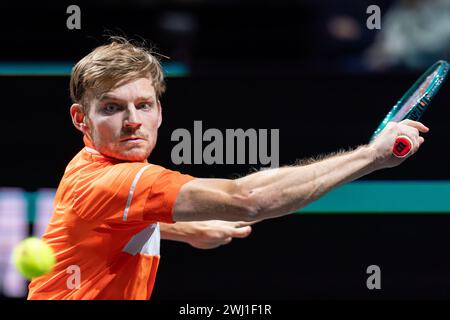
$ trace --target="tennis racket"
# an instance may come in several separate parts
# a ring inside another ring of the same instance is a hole
[[[418,79],[401,98],[390,111],[383,120],[373,134],[370,140],[371,141],[383,130],[388,123],[392,121],[397,122],[407,119],[418,121],[426,110],[434,97],[442,85],[449,71],[449,63],[445,61],[441,60],[434,64],[423,74]],[[398,157],[404,157],[409,154],[413,144],[411,140],[405,136],[398,136],[393,148],[394,155]]]

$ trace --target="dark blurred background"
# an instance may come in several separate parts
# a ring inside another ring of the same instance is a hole
[[[365,144],[383,117],[421,73],[436,60],[450,59],[450,0],[401,1],[330,0],[264,1],[210,1],[202,0],[166,1],[131,0],[126,2],[106,1],[44,3],[0,2],[0,27],[1,37],[0,64],[2,160],[0,216],[3,226],[11,226],[9,195],[32,194],[44,188],[51,190],[57,187],[68,161],[83,147],[81,136],[72,126],[69,114],[70,103],[67,71],[38,73],[49,65],[71,66],[113,34],[146,41],[167,57],[165,64],[182,66],[183,72],[174,72],[167,77],[168,90],[162,100],[164,119],[159,135],[159,143],[149,160],[169,168],[202,177],[233,177],[247,173],[259,166],[239,165],[174,165],[169,154],[176,143],[169,140],[176,128],[185,128],[192,132],[194,120],[202,120],[204,128],[263,128],[280,130],[280,165],[294,164],[295,160]],[[251,237],[212,251],[200,251],[183,244],[168,242],[162,244],[162,259],[153,299],[215,299],[252,298],[261,299],[348,298],[450,298],[450,215],[425,212],[417,214],[332,214],[294,215],[257,224]],[[440,91],[422,121],[431,128],[420,152],[397,168],[376,172],[363,179],[372,181],[450,181],[446,146],[450,144],[447,120],[449,116],[450,85],[446,84]],[[15,275],[9,277],[8,251],[16,239],[4,232],[1,238],[0,283],[3,298],[22,298],[24,291],[14,285],[22,280]],[[382,270],[382,289],[370,291],[366,287],[366,268],[374,263]],[[67,7],[75,3],[81,8],[81,30],[70,30],[66,27]],[[370,5],[378,5],[381,13],[381,30],[370,30],[365,23],[372,14],[365,12]],[[30,219],[26,221],[26,234],[35,232],[35,226]]]

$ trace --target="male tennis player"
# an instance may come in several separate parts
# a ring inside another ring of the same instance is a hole
[[[70,86],[73,103],[70,110],[74,126],[82,132],[85,146],[69,163],[56,193],[53,216],[43,237],[55,251],[57,263],[53,271],[31,281],[28,299],[150,299],[158,266],[160,237],[188,242],[198,247],[209,248],[228,242],[234,237],[245,237],[250,231],[249,222],[286,215],[317,199],[333,188],[379,169],[396,166],[405,160],[393,156],[392,150],[396,136],[405,135],[410,138],[414,145],[410,154],[414,154],[425,140],[418,134],[429,129],[419,122],[407,121],[389,124],[371,144],[306,165],[264,170],[235,180],[196,178],[146,162],[156,144],[158,129],[162,121],[162,108],[159,100],[165,88],[160,62],[148,51],[124,40],[114,39],[110,44],[98,47],[77,63],[72,70]],[[200,237],[205,227],[217,234]],[[206,220],[226,220],[212,222]]]

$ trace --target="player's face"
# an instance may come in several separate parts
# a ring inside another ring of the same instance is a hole
[[[155,146],[157,139],[157,131],[161,123],[162,118],[160,102],[157,98],[151,79],[145,78],[140,78],[119,86],[112,90],[104,94],[98,99],[94,99],[89,109],[88,121],[89,133],[91,139],[96,150],[107,156],[126,161],[142,161],[147,159]]]

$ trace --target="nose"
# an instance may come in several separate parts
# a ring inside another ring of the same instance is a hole
[[[129,128],[138,129],[141,127],[142,123],[139,118],[138,115],[137,110],[134,105],[128,107],[127,118],[125,118],[124,123],[124,127]]]

